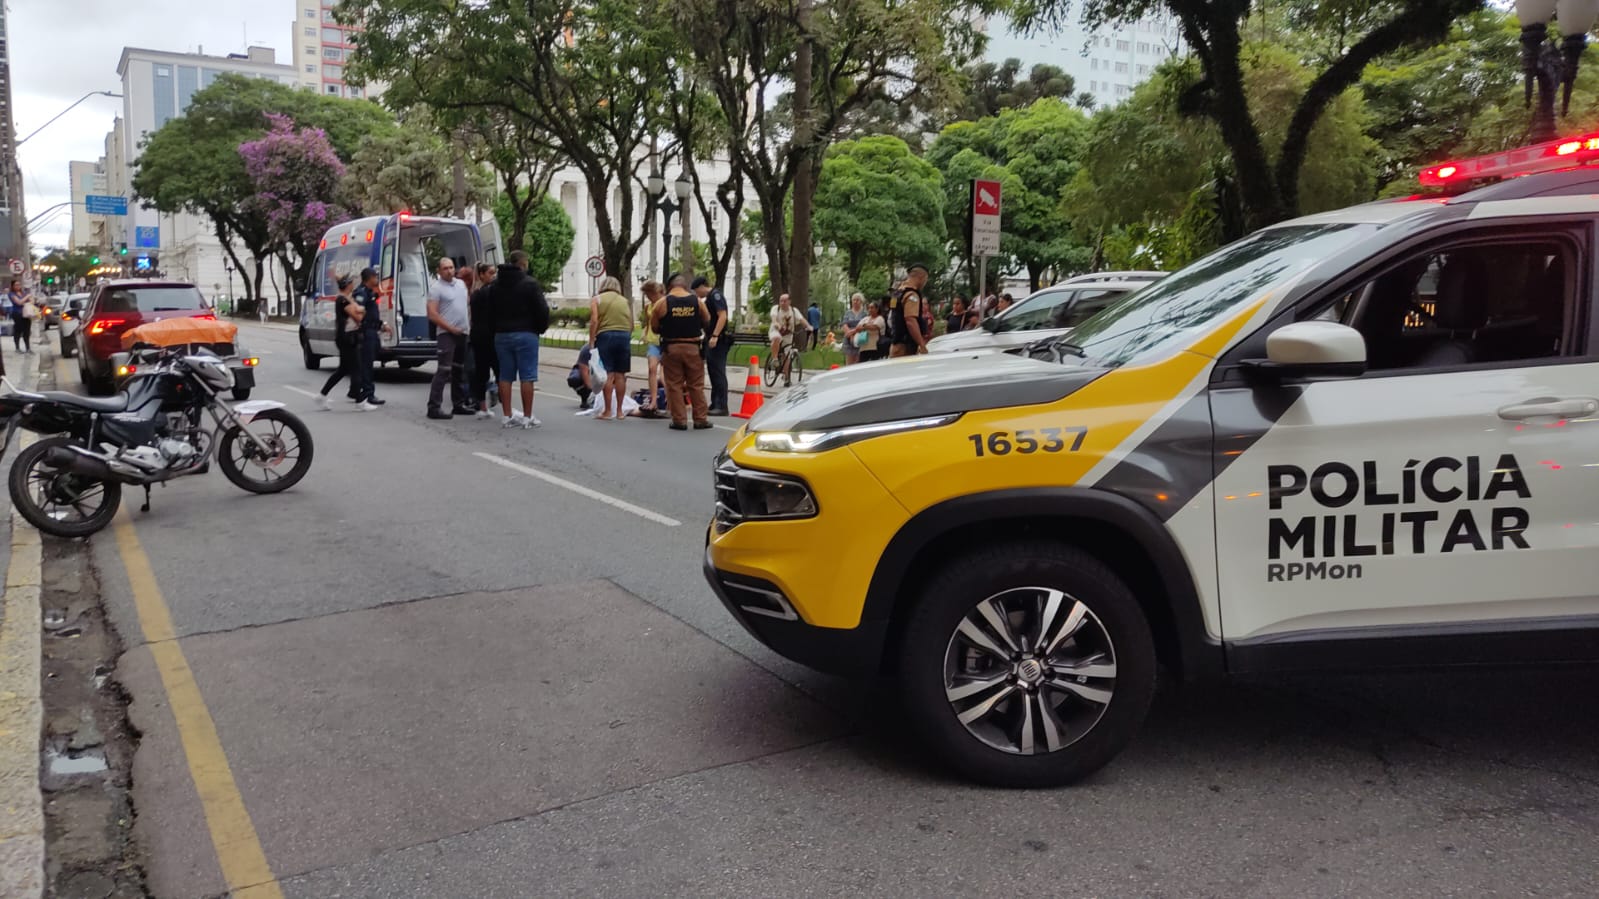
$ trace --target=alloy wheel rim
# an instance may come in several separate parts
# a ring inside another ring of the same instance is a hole
[[[1113,698],[1116,678],[1116,657],[1113,643],[1102,622],[1086,604],[1056,588],[1022,587],[1005,590],[980,601],[957,623],[946,648],[943,675],[946,696],[957,719],[972,736],[994,749],[1017,755],[1039,755],[1059,751],[1080,740],[1097,725]]]
[[[46,518],[65,523],[80,523],[89,521],[101,513],[108,499],[104,483],[82,479],[70,473],[41,465],[34,468],[28,475],[27,492],[34,504]]]

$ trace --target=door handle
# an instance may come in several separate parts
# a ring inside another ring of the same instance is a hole
[[[1524,421],[1532,419],[1552,419],[1561,420],[1587,417],[1599,411],[1599,399],[1589,398],[1564,398],[1540,397],[1502,407],[1496,412],[1500,418],[1511,421]]]

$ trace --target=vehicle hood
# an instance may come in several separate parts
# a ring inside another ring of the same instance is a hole
[[[1062,399],[1106,373],[1107,369],[1055,364],[1006,354],[985,352],[928,355],[871,362],[829,371],[766,402],[750,421],[750,431],[812,431],[981,410],[1048,403]]]
[[[995,348],[997,343],[997,334],[979,328],[965,331],[937,336],[928,342],[928,352],[933,353],[943,353]]]

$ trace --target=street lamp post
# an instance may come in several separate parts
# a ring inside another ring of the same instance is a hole
[[[224,266],[228,283],[228,294],[230,311],[236,316],[238,312],[237,304],[233,294],[233,279],[234,268],[230,259],[225,259]]]
[[[122,98],[124,95],[110,91],[98,90],[87,93],[58,113],[46,122],[16,142],[15,146],[19,147],[27,141],[83,102],[94,96],[101,95],[114,98]]]
[[[1556,138],[1555,91],[1558,86],[1562,92],[1561,116],[1568,111],[1571,92],[1577,76],[1581,56],[1587,45],[1587,33],[1599,18],[1599,0],[1516,0],[1515,9],[1521,28],[1521,58],[1525,87],[1525,103],[1532,104],[1535,83],[1537,88],[1537,105],[1530,128],[1529,143],[1542,143]],[[1552,20],[1558,24],[1561,37],[1558,41],[1549,40],[1549,24]]]
[[[684,174],[673,183],[677,202],[665,196],[665,178],[659,170],[652,170],[647,182],[647,190],[656,209],[665,214],[664,239],[664,257],[662,262],[663,280],[671,273],[672,218],[681,211],[684,216],[683,227],[684,233],[682,259],[688,265],[692,265],[692,252],[687,217],[687,201],[692,191],[692,184]]]

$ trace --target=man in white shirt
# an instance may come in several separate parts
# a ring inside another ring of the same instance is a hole
[[[783,347],[787,345],[795,345],[795,336],[812,330],[804,314],[791,306],[790,294],[785,293],[780,295],[777,306],[772,307],[769,334],[771,345],[771,353],[774,358],[782,359],[784,383],[788,387],[790,383],[789,363],[787,359],[780,356]]]
[[[427,318],[437,329],[437,368],[430,387],[427,416],[431,419],[449,419],[458,414],[471,414],[473,410],[467,406],[465,393],[461,385],[462,368],[466,356],[469,326],[468,292],[464,283],[455,277],[455,262],[447,256],[438,262],[438,279],[430,286],[426,302]],[[447,383],[450,389],[452,408],[448,413],[442,409],[443,393]]]

